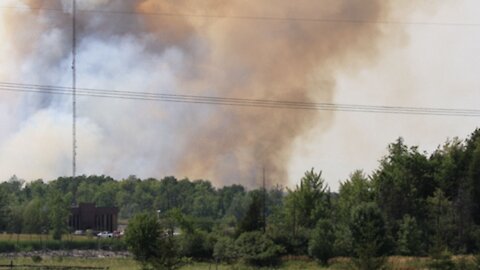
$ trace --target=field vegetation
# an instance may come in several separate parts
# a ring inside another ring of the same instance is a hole
[[[143,268],[168,269],[188,267],[188,262],[217,262],[221,264],[279,268],[303,262],[282,260],[285,256],[310,258],[304,263],[336,268],[344,266],[331,258],[349,257],[349,267],[368,270],[381,269],[397,260],[405,260],[400,268],[407,269],[423,268],[434,269],[469,269],[479,261],[462,255],[480,253],[480,129],[476,129],[466,140],[450,139],[431,154],[421,152],[417,146],[407,146],[401,137],[387,147],[388,153],[380,160],[378,168],[369,174],[359,170],[343,181],[338,192],[332,192],[326,184],[320,170],[309,169],[293,189],[276,186],[267,188],[247,189],[240,184],[215,188],[208,180],[177,179],[171,176],[160,179],[140,179],[134,176],[118,181],[106,176],[81,176],[74,178],[63,177],[50,181],[39,180],[27,183],[15,177],[0,184],[0,233],[0,249],[36,249],[46,243],[52,248],[100,248],[96,239],[70,237],[71,229],[67,227],[68,209],[72,202],[94,202],[99,206],[119,206],[121,219],[129,221],[124,241],[118,241],[116,248],[108,245],[104,248],[124,250],[128,248]],[[410,260],[404,259],[410,257],[427,259]]]

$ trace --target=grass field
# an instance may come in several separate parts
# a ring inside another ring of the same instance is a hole
[[[61,266],[75,267],[75,266],[101,267],[113,270],[140,270],[139,265],[131,259],[88,259],[66,258],[61,259],[57,258],[51,259],[45,259],[38,263],[34,263],[31,258],[18,258],[13,260],[13,265],[30,265]],[[218,265],[207,263],[195,263],[181,267],[181,270],[230,270],[234,269],[239,270],[249,270],[254,268],[241,265]],[[281,267],[274,269],[290,269],[294,270],[307,269],[329,269],[318,266],[315,262],[293,261],[285,262]],[[10,263],[10,259],[6,258],[0,258],[0,265],[5,265]],[[329,268],[332,269],[341,269],[339,268]]]
[[[31,258],[17,258],[13,259],[5,258],[0,258],[0,265],[8,265],[12,260],[14,265],[35,265],[54,266],[73,267],[77,266],[86,267],[100,267],[112,269],[125,270],[133,270],[140,269],[135,261],[131,259],[121,259],[117,258],[113,259],[108,258],[94,259],[67,258],[58,258],[44,259],[38,263],[34,263]]]
[[[77,266],[86,267],[101,267],[116,270],[140,270],[139,266],[133,259],[111,258],[86,259],[74,258],[54,258],[44,259],[39,263],[34,263],[32,258],[17,258],[13,260],[14,265],[33,265],[31,264],[50,266],[62,266],[73,267]],[[304,259],[300,260],[285,260],[281,266],[274,268],[263,268],[261,269],[310,270],[316,269],[321,270],[332,270],[349,269],[348,264],[346,259],[335,259],[329,267],[322,267],[313,261]],[[390,269],[403,269],[401,270],[425,269],[426,258],[396,257],[389,258]],[[194,263],[183,266],[180,270],[252,270],[257,268],[250,267],[239,264],[235,265],[216,265],[212,263]],[[10,258],[0,258],[0,265],[5,265],[10,263]]]
[[[10,234],[2,233],[4,234],[0,234],[0,241],[39,241],[52,240],[54,239],[50,236],[52,235],[26,234]],[[62,239],[64,240],[73,241],[79,241],[92,239],[86,236],[76,235],[72,235],[68,234],[70,235],[64,235]]]
[[[99,239],[85,236],[69,235],[64,236],[60,245],[48,235],[33,235],[23,234],[19,235],[9,234],[0,234],[0,250],[5,249],[5,244],[8,244],[18,251],[27,251],[38,250],[38,243],[43,242],[47,249],[54,250],[58,249],[62,250],[67,247],[74,249],[99,249],[103,247],[102,243],[105,243],[106,250],[125,250],[125,245],[116,245],[123,242],[117,239]],[[91,258],[87,259],[68,257],[44,258],[41,262],[36,263],[29,257],[13,259],[14,265],[30,265],[34,264],[50,266],[62,266],[73,267],[77,266],[88,267],[98,267],[121,270],[126,269],[140,269],[139,265],[132,259],[126,258]],[[307,258],[288,257],[284,259],[283,265],[274,269],[290,269],[294,270],[299,269],[330,269],[334,270],[339,269],[348,269],[348,259],[342,258],[336,258],[332,260],[329,268],[319,266],[317,263]],[[389,269],[400,269],[404,270],[411,269],[427,269],[428,258],[407,257],[393,256],[388,259]],[[212,270],[216,269],[223,270],[231,269],[238,270],[249,270],[254,268],[241,265],[218,265],[207,263],[194,263],[180,268],[183,270]],[[473,256],[456,256],[452,259],[457,262],[464,260],[471,262],[475,261]],[[10,258],[0,257],[0,265],[5,265],[10,264]],[[117,247],[117,249],[112,249],[112,247]]]
[[[45,250],[99,250],[122,251],[126,251],[127,247],[122,239],[110,238],[101,238],[70,235],[65,235],[60,242],[52,239],[51,236],[45,235],[28,235],[24,234],[20,235],[16,235],[0,234],[0,253],[17,252],[23,252]]]

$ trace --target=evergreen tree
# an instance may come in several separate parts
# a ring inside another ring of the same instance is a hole
[[[240,222],[237,231],[237,236],[245,232],[257,231],[262,229],[264,226],[263,211],[263,198],[260,192],[251,192],[251,202],[249,207],[244,218]]]
[[[334,256],[333,249],[335,238],[335,233],[334,228],[332,224],[328,219],[322,219],[317,222],[317,224],[315,228],[311,234],[308,249],[309,255],[319,260],[322,264],[327,265],[330,258]]]
[[[397,253],[401,255],[405,255],[409,256],[420,255],[422,250],[422,245],[421,232],[419,228],[415,218],[408,215],[405,215],[403,219],[398,233],[397,248]]]
[[[382,269],[385,264],[385,260],[384,256],[388,253],[386,242],[387,233],[384,218],[378,207],[373,203],[364,203],[355,208],[352,214],[352,218],[351,229],[354,247],[355,258],[353,261],[357,269],[368,270]]]

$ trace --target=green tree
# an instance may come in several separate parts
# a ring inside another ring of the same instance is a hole
[[[245,190],[243,186],[239,185],[233,185],[229,186],[226,186],[218,190],[219,196],[220,197],[219,202],[219,207],[220,215],[223,216],[227,214],[227,211],[230,207],[234,198],[237,194],[245,194]]]
[[[35,198],[29,202],[25,207],[23,213],[23,222],[24,232],[29,233],[40,234],[44,232],[48,227],[49,223],[48,216],[48,208],[40,198]]]
[[[385,256],[387,252],[386,247],[386,230],[384,218],[379,208],[373,203],[365,203],[356,207],[352,213],[352,218],[351,229],[353,240],[355,257],[353,261],[357,269],[366,270],[382,269],[385,264]]]
[[[470,153],[470,161],[468,165],[468,176],[471,188],[471,197],[473,200],[472,215],[476,224],[480,226],[480,128],[478,131],[479,135],[471,139],[471,141],[468,146],[468,149]]]
[[[9,210],[8,203],[8,197],[7,192],[4,191],[2,187],[0,187],[0,231],[4,231],[7,229],[8,223]]]
[[[351,211],[354,207],[362,203],[372,202],[374,200],[374,196],[372,184],[361,170],[358,170],[351,174],[348,180],[340,184],[339,192],[338,196],[337,211],[338,221],[348,224],[350,223]]]
[[[53,192],[50,196],[47,204],[48,206],[48,213],[51,231],[53,239],[57,240],[61,240],[63,234],[67,232],[67,223],[69,214],[69,205],[68,201],[63,198],[61,194],[57,192]]]
[[[260,191],[255,191],[251,193],[251,202],[249,207],[244,218],[240,221],[239,226],[237,230],[237,234],[239,235],[245,232],[249,232],[253,231],[260,230],[264,227],[263,210],[262,212],[263,206],[263,199],[262,195]]]
[[[412,256],[421,254],[422,246],[421,232],[419,228],[415,218],[408,215],[405,215],[403,219],[398,233],[397,248],[397,254]]]
[[[350,228],[350,223],[348,224],[344,224],[340,223],[335,226],[335,241],[333,247],[335,257],[336,256],[340,256],[349,257],[353,255],[353,239],[352,234]]]
[[[295,219],[295,226],[302,226],[308,228],[313,228],[318,220],[327,216],[328,207],[328,194],[327,190],[328,188],[322,177],[322,172],[316,173],[313,168],[311,170],[306,172],[299,185],[297,185],[295,190],[289,192],[288,196],[292,198],[287,199],[287,206],[291,217]]]
[[[333,248],[335,240],[335,233],[334,228],[330,220],[326,219],[322,219],[318,221],[316,226],[311,235],[308,248],[309,255],[319,260],[322,264],[327,265],[330,258],[333,257]]]
[[[177,252],[173,237],[164,231],[156,215],[144,213],[135,216],[131,219],[127,228],[125,236],[125,241],[129,249],[133,254],[135,259],[141,263],[143,269],[175,269],[180,265],[177,256]]]
[[[422,225],[428,223],[427,214],[426,199],[433,194],[436,184],[434,180],[431,164],[427,157],[418,151],[418,147],[408,147],[404,143],[403,139],[399,138],[395,143],[388,145],[389,154],[381,160],[379,169],[374,173],[372,177],[376,200],[377,204],[381,209],[385,216],[387,224],[393,235],[397,235],[398,231],[398,227],[404,215],[408,214],[416,219]]]
[[[23,212],[24,208],[23,205],[19,204],[11,204],[10,206],[8,220],[8,230],[9,232],[17,234],[17,236],[22,233],[23,229]]]
[[[447,198],[442,190],[437,189],[432,197],[428,198],[429,215],[433,240],[432,238],[433,245],[431,250],[432,254],[438,254],[442,252],[450,246],[454,237],[454,210],[451,201]]]

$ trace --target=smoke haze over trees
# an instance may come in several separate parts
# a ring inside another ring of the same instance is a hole
[[[360,70],[370,65],[387,46],[379,44],[389,35],[378,23],[300,23],[295,20],[264,20],[265,16],[277,18],[289,17],[345,19],[367,21],[386,21],[393,12],[400,13],[409,5],[380,0],[358,1],[255,1],[236,0],[180,1],[154,1],[78,0],[78,87],[162,93],[188,94],[261,99],[333,102],[336,85],[335,74],[340,70]],[[242,174],[242,184],[249,187],[257,185],[262,166],[268,167],[270,176],[279,184],[286,184],[290,157],[295,140],[315,127],[327,130],[333,119],[333,113],[295,110],[269,110],[254,108],[247,109],[213,106],[143,103],[83,97],[78,102],[79,173],[104,174],[117,177],[129,175],[133,170],[139,175],[159,176],[169,174],[211,179],[217,185],[238,183]],[[0,71],[0,80],[45,85],[70,86],[71,34],[71,1],[45,1],[9,0],[9,4],[19,8],[0,11],[1,37],[9,42],[0,45],[0,58],[4,67]],[[66,157],[70,156],[70,98],[51,95],[22,94],[2,94],[1,102],[10,117],[2,120],[2,128],[8,132],[0,135],[0,172],[11,175],[16,171],[29,181],[39,176],[52,177],[70,173],[70,163]],[[220,19],[198,17],[194,14],[233,17]],[[257,18],[252,20],[234,18],[248,15]],[[159,15],[145,16],[132,13],[155,13]]]

